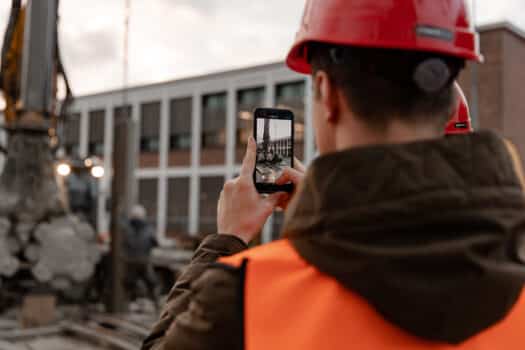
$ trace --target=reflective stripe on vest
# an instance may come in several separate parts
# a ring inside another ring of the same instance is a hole
[[[245,272],[244,301],[244,337],[246,350],[337,349],[384,350],[459,350],[525,350],[525,298],[523,294],[514,308],[504,320],[478,335],[457,346],[425,341],[411,335],[385,320],[362,298],[341,286],[335,279],[320,272],[301,258],[287,240],[283,240],[249,250],[237,255],[220,259],[221,263],[239,267],[244,259],[248,259]]]

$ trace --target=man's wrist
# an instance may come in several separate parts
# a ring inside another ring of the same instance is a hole
[[[221,256],[227,256],[235,254],[240,252],[248,248],[248,245],[240,238],[234,235],[226,234],[213,234],[206,237],[202,242],[197,250],[198,251],[202,251],[202,250],[210,252],[212,251],[216,253]]]
[[[240,236],[233,234],[227,234],[219,233],[217,235],[220,240],[229,246],[229,249],[233,251],[233,253],[236,253],[240,251],[244,250],[248,248],[248,243]]]

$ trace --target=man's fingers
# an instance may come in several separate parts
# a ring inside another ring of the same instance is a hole
[[[246,153],[242,164],[241,171],[241,176],[244,177],[251,177],[255,168],[256,162],[256,143],[253,137],[251,135],[248,140]]]
[[[272,209],[272,210],[276,208],[284,199],[288,197],[288,193],[275,193],[268,195],[264,200],[268,207]]]
[[[287,193],[283,193],[279,198],[279,200],[275,208],[278,211],[282,211],[287,209],[288,204],[291,199],[291,194]]]
[[[298,170],[300,172],[305,173],[306,171],[306,167],[304,165],[298,158],[294,157],[294,169]]]
[[[281,185],[292,182],[295,186],[296,185],[301,181],[304,176],[304,173],[295,169],[294,169],[287,167],[288,168],[284,168],[282,173],[280,177],[276,180],[276,184]]]

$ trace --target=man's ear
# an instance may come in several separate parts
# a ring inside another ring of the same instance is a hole
[[[338,95],[333,83],[327,73],[319,69],[314,75],[314,80],[315,92],[316,98],[322,107],[322,117],[328,122],[333,123],[337,121],[339,116],[339,112]]]

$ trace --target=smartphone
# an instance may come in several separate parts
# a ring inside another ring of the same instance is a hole
[[[259,193],[292,192],[294,188],[292,183],[277,185],[275,182],[281,175],[285,167],[293,167],[294,153],[294,116],[292,111],[281,109],[259,108],[254,111],[254,138],[257,144],[256,163],[253,175],[255,186]]]

